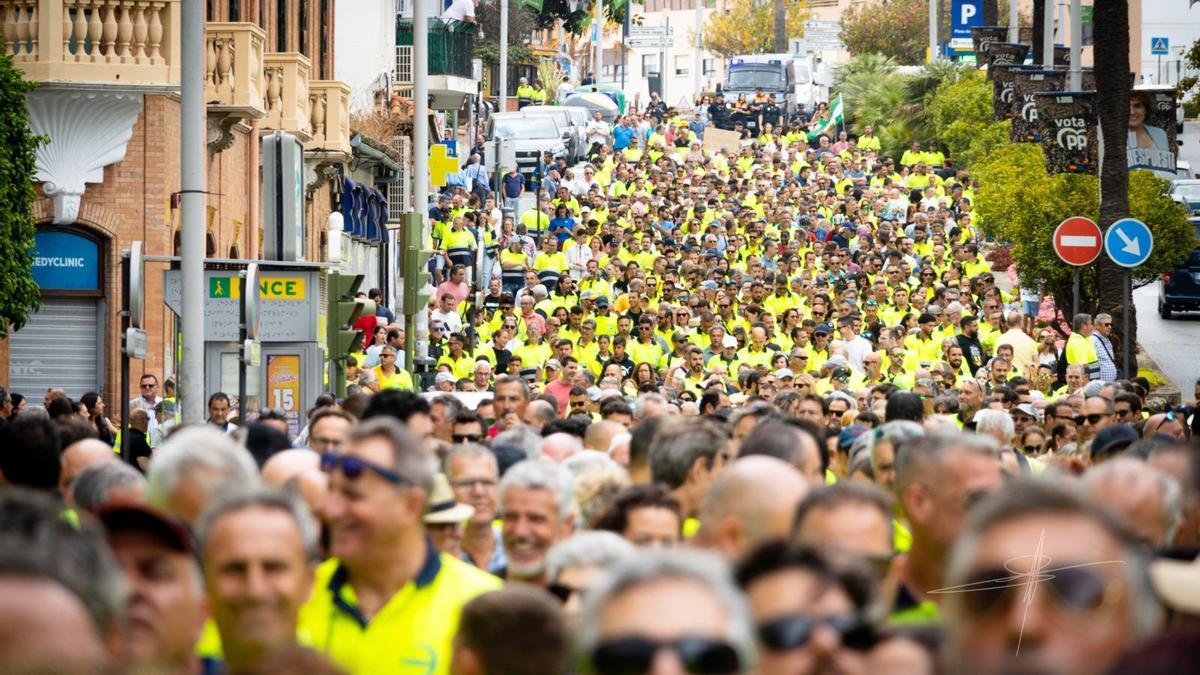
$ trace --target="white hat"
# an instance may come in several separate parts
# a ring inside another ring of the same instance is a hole
[[[795,377],[793,371],[787,368],[782,368],[775,371],[773,375],[777,378],[786,378],[790,379]]]
[[[428,502],[428,509],[422,520],[427,524],[447,524],[460,523],[467,520],[475,514],[475,507],[457,502],[447,478],[442,472],[435,475],[431,493]]]
[[[735,336],[727,335],[723,337],[722,346],[723,348],[728,347],[736,348],[738,346],[738,342]]]
[[[1159,558],[1150,563],[1149,574],[1152,586],[1164,604],[1182,613],[1189,614],[1200,614],[1200,558],[1191,562],[1164,558]]]
[[[455,382],[456,380],[455,376],[449,372],[444,371],[440,372],[436,375],[435,382],[438,384],[445,382]]]

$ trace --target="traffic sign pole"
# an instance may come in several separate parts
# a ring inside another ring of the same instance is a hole
[[[1081,289],[1081,278],[1079,267],[1091,264],[1101,253],[1103,237],[1099,226],[1093,221],[1084,217],[1072,217],[1061,222],[1055,230],[1052,241],[1056,253],[1060,259],[1076,268],[1073,275],[1072,317],[1079,313]]]
[[[1131,326],[1130,318],[1132,301],[1132,269],[1145,263],[1153,249],[1153,234],[1143,221],[1131,218],[1123,218],[1112,224],[1106,233],[1104,239],[1106,253],[1115,264],[1125,268],[1123,295],[1122,372],[1127,376],[1131,375],[1132,359],[1131,340],[1130,342]]]

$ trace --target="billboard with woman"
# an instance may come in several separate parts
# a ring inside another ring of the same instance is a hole
[[[1175,111],[1175,93],[1173,88],[1157,87],[1134,90],[1131,94],[1127,139],[1127,164],[1130,169],[1147,169],[1172,175],[1176,172]]]

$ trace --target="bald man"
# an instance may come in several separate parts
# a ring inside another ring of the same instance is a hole
[[[543,439],[541,449],[542,456],[558,464],[562,463],[583,449],[583,445],[577,437],[563,432],[557,432],[551,434]]]
[[[282,488],[298,488],[301,496],[313,512],[319,514],[328,488],[328,475],[320,470],[320,456],[317,452],[307,449],[287,449],[279,452],[269,458],[261,470],[261,479],[265,485]]]
[[[739,459],[725,469],[714,483],[701,507],[699,516],[701,527],[696,539],[698,545],[712,550],[731,560],[738,560],[757,545],[767,540],[786,537],[789,533],[796,506],[809,490],[808,482],[792,465],[774,457],[757,455]]]
[[[73,486],[75,480],[87,467],[107,461],[112,461],[118,458],[112,446],[93,438],[78,440],[66,448],[63,452],[60,459],[61,465],[59,484],[59,491],[67,505],[74,507]]]
[[[606,453],[609,453],[612,447],[612,441],[618,434],[627,433],[627,429],[619,423],[602,420],[589,425],[585,435],[584,448]]]
[[[1130,457],[1118,457],[1092,468],[1084,475],[1084,487],[1095,503],[1121,520],[1145,544],[1152,550],[1171,546],[1182,518],[1180,487],[1175,478],[1141,460]]]

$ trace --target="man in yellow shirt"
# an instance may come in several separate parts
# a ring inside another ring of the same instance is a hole
[[[1090,337],[1095,328],[1091,314],[1081,313],[1073,317],[1072,326],[1073,331],[1066,342],[1064,350],[1068,365],[1077,365],[1083,367],[1089,380],[1098,380],[1100,376],[1099,361]]]
[[[310,636],[311,647],[324,653],[351,673],[447,675],[461,607],[472,598],[502,586],[502,581],[450,555],[440,553],[433,547],[423,523],[434,478],[423,440],[396,421],[384,416],[365,421],[354,430],[344,453],[322,455],[322,465],[331,475],[324,513],[331,535],[331,557],[317,568],[311,599],[300,609],[300,630]]]

